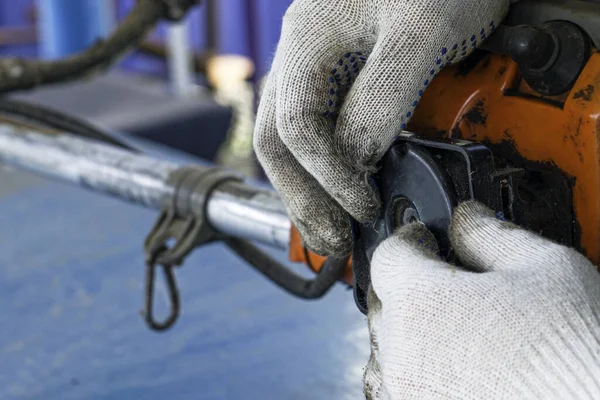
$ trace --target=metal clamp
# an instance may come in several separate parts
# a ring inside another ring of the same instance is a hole
[[[160,216],[146,239],[145,246],[147,261],[144,317],[147,324],[154,331],[165,331],[176,322],[180,312],[180,300],[174,270],[194,248],[216,240],[221,240],[240,257],[277,285],[288,292],[303,299],[316,299],[321,297],[338,281],[346,266],[347,260],[329,258],[315,279],[306,279],[281,264],[257,247],[247,241],[219,234],[210,225],[206,217],[207,204],[213,191],[223,183],[233,181],[242,181],[241,177],[218,168],[184,167],[173,172],[168,181],[174,189],[172,196],[165,200]],[[162,267],[168,287],[171,309],[169,316],[160,323],[155,320],[153,314],[153,306],[155,271],[156,266]],[[175,240],[171,247],[166,246],[169,240]]]
[[[195,248],[221,238],[211,227],[206,218],[206,206],[211,194],[217,187],[225,182],[242,180],[239,175],[217,168],[193,167],[183,167],[173,172],[168,181],[173,187],[173,196],[166,200],[161,213],[145,241],[146,264],[145,309],[142,313],[148,326],[152,329],[158,331],[163,331],[171,327],[177,321],[180,311],[179,293],[174,274],[174,268],[181,265],[185,257]],[[171,305],[170,315],[162,322],[157,322],[153,315],[153,307],[155,272],[156,266],[162,266],[168,288]],[[174,244],[169,247],[168,242],[174,239]]]

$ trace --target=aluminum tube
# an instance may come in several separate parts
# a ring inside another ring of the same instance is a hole
[[[168,175],[179,166],[176,164],[138,155],[115,147],[65,134],[56,135],[44,134],[23,127],[0,122],[0,161],[52,178],[73,183],[95,191],[102,192],[155,209],[159,209],[163,199],[173,194],[173,190],[167,183]]]
[[[66,134],[54,135],[45,134],[7,123],[0,123],[0,161],[51,178],[76,184],[91,190],[112,195],[124,200],[158,210],[173,193],[173,188],[168,182],[170,174],[181,166],[178,164],[132,153],[115,147]],[[288,247],[291,223],[279,198],[272,192],[257,188],[241,183],[225,183],[215,190],[207,203],[207,216],[210,224],[221,233],[242,239],[251,240],[284,249]]]
[[[254,240],[282,249],[289,249],[291,223],[284,206],[279,197],[273,192],[258,189],[242,183],[232,182],[220,186],[212,195],[207,205],[207,216],[212,226],[218,231],[234,237]]]

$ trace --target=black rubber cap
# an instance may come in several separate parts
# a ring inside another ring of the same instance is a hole
[[[555,55],[557,44],[553,36],[548,32],[541,29],[525,25],[510,28],[509,32],[505,37],[505,42],[504,46],[505,50],[510,57],[522,67],[530,69],[543,69],[551,63]]]

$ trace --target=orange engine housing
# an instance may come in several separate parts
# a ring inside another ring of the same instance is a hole
[[[428,138],[455,137],[473,141],[509,145],[525,159],[553,165],[572,178],[572,201],[574,212],[580,231],[580,248],[594,264],[600,264],[600,53],[594,52],[573,88],[562,96],[546,97],[536,94],[521,78],[516,64],[506,56],[487,54],[466,72],[460,66],[447,68],[433,81],[423,97],[407,129]],[[298,233],[293,231],[289,258],[293,261],[306,262],[317,272],[325,259],[305,252]],[[350,263],[344,278],[345,283],[353,284]],[[479,118],[471,118],[475,110]]]

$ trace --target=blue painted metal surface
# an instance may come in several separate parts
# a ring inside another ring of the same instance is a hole
[[[39,20],[38,38],[40,49],[40,55],[45,58],[52,59],[60,58],[80,51],[88,47],[96,41],[104,37],[111,31],[113,18],[111,4],[105,0],[37,0],[37,5]]]
[[[120,400],[125,399],[355,399],[361,397],[361,375],[368,356],[368,339],[364,317],[355,308],[351,292],[340,286],[319,302],[306,302],[287,296],[218,244],[199,249],[177,273],[183,300],[183,316],[171,332],[157,334],[147,330],[138,314],[142,301],[143,264],[142,240],[157,214],[153,212],[65,185],[39,179],[24,173],[0,169],[0,291],[0,398],[57,400],[84,399]],[[159,286],[159,310],[166,311],[166,293],[163,286]]]
[[[34,0],[0,0],[0,26],[4,27],[27,26],[31,24],[31,7]],[[33,44],[23,44],[14,46],[0,46],[0,56],[14,56],[16,55],[28,57],[37,57],[38,53],[37,45]]]
[[[270,68],[274,52],[280,37],[283,15],[293,0],[220,0],[217,4],[218,13],[217,19],[219,41],[218,52],[225,54],[238,54],[252,57],[255,63],[258,78],[264,76]],[[206,48],[206,12],[205,7],[199,7],[187,16],[190,24],[190,43],[198,52]],[[136,56],[128,59],[126,63],[128,67],[137,69],[152,68],[159,70],[159,66],[153,65],[142,57]],[[124,18],[134,4],[135,0],[118,0],[118,18]],[[163,22],[152,35],[153,39],[164,39],[165,33],[165,25]],[[248,37],[251,32],[255,37]]]
[[[165,62],[152,57],[145,56],[138,53],[132,53],[121,62],[120,66],[125,69],[131,70],[145,74],[152,74],[167,78],[167,70]],[[199,6],[191,10],[185,18],[189,28],[189,44],[195,51],[200,52],[206,48],[206,35],[204,22],[206,18],[206,12],[205,7]],[[135,4],[137,0],[116,0],[116,7],[117,19],[121,20],[125,18]],[[149,34],[148,38],[152,40],[165,42],[167,22],[160,22],[154,31]]]
[[[249,5],[247,0],[220,0],[216,2],[219,19],[217,26],[218,47],[217,51],[221,54],[235,54],[251,57],[249,31],[250,33]]]
[[[292,1],[290,0],[275,1],[269,0],[255,0],[256,16],[257,21],[254,21],[256,35],[257,51],[255,58],[256,70],[259,77],[266,75],[270,68],[277,44],[279,40],[281,32],[282,19],[287,9]]]
[[[218,18],[221,53],[251,55],[255,62],[258,76],[262,76],[268,71],[276,45],[280,37],[281,19],[292,0],[224,0],[218,3],[219,13]],[[104,11],[97,9],[102,13],[93,15],[94,7],[107,4],[108,0],[37,0],[40,4],[42,21],[48,19],[50,26],[55,25],[66,17],[79,17],[69,19],[69,23],[52,28],[52,36],[45,38],[44,53],[54,57],[61,53],[66,54],[82,48],[80,44],[92,42],[98,35],[106,32]],[[37,1],[33,0],[0,0],[0,26],[30,24],[27,16],[28,10]],[[190,24],[190,42],[194,49],[201,51],[206,48],[205,7],[198,7],[187,16]],[[128,68],[145,73],[164,75],[164,64],[153,59],[135,54],[127,58],[123,65]],[[116,19],[123,19],[134,4],[136,0],[116,0]],[[26,46],[22,48],[0,48],[0,54],[15,54],[32,56],[36,54],[35,48]],[[152,33],[151,38],[162,40],[165,36],[165,24],[163,23]],[[254,38],[248,37],[250,31],[254,33]],[[94,25],[85,26],[88,20]],[[87,16],[83,21],[79,15]],[[253,42],[255,48],[251,49]]]

